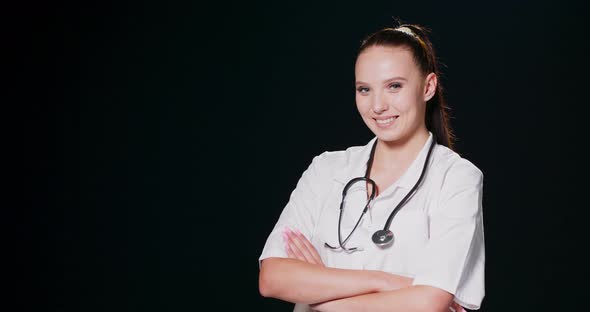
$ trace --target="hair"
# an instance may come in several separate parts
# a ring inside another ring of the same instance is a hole
[[[424,76],[433,73],[439,78],[435,94],[427,103],[425,118],[426,128],[433,133],[438,143],[447,147],[453,150],[453,147],[455,138],[450,124],[450,120],[449,108],[446,103],[443,93],[443,88],[440,79],[439,64],[432,44],[428,37],[430,31],[425,27],[413,24],[401,24],[395,28],[384,28],[370,35],[363,40],[357,54],[357,59],[360,54],[367,49],[374,46],[397,47],[407,47],[412,53],[414,59]]]

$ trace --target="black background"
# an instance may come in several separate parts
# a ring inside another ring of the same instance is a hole
[[[27,83],[19,98],[27,103],[27,114],[23,122],[26,208],[17,220],[17,255],[23,255],[15,286],[21,307],[50,311],[194,311],[211,304],[219,310],[291,311],[291,304],[258,295],[258,258],[266,239],[303,170],[318,153],[367,143],[372,136],[358,115],[354,103],[354,63],[357,46],[365,36],[382,27],[391,26],[393,17],[431,27],[433,43],[444,66],[442,80],[451,107],[458,151],[484,172],[484,205],[486,252],[486,294],[481,311],[561,311],[583,307],[586,281],[582,274],[587,258],[583,256],[587,204],[584,200],[588,58],[587,13],[581,1],[425,2],[261,2],[255,3],[119,2],[94,4],[47,4],[23,9],[12,30],[25,62],[17,63],[15,81]]]

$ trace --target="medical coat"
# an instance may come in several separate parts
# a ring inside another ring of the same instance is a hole
[[[269,257],[288,257],[285,251],[282,230],[287,227],[301,231],[315,247],[327,267],[350,269],[378,270],[413,278],[413,285],[428,285],[442,289],[454,295],[456,302],[469,309],[479,309],[485,294],[484,272],[485,254],[482,204],[483,186],[483,174],[475,165],[443,145],[435,144],[423,181],[415,193],[398,212],[393,219],[390,229],[394,234],[394,244],[382,250],[371,241],[372,233],[383,228],[390,213],[410,190],[419,178],[433,135],[429,132],[429,138],[416,158],[402,176],[393,184],[378,195],[347,243],[347,247],[362,247],[363,251],[351,253],[340,250],[335,251],[324,246],[325,241],[332,246],[338,246],[338,227],[339,207],[344,186],[351,178],[364,176],[367,162],[375,137],[363,146],[355,146],[339,151],[327,151],[315,156],[300,178],[263,248],[259,261]],[[354,183],[347,193],[343,212],[341,230],[343,239],[349,234],[361,214],[367,199],[367,190],[364,182]],[[294,311],[308,311],[307,305],[297,303]]]

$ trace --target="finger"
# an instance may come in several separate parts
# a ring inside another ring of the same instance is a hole
[[[299,236],[305,247],[309,253],[313,258],[315,262],[315,263],[324,265],[319,254],[315,248],[311,243],[301,232],[297,230],[296,232],[298,236]]]
[[[289,239],[286,233],[284,231],[283,233],[283,237],[285,252],[286,252],[288,257],[296,259],[296,257],[295,255],[289,246]]]
[[[289,245],[285,245],[287,246],[285,247],[288,257],[293,259],[297,259],[297,257],[293,252]]]
[[[310,263],[321,265],[323,266],[324,264],[316,250],[309,240],[298,230],[292,230],[288,228],[285,228],[284,232],[287,232],[292,238],[293,242],[291,245],[294,249],[294,243],[298,247],[305,260]],[[298,241],[301,244],[297,244]],[[288,235],[288,240],[290,240]]]
[[[297,237],[289,230],[286,233],[288,237],[288,246],[297,258],[298,259],[306,262],[310,262],[310,260],[306,256],[303,250],[300,246],[302,242],[299,242]]]
[[[307,239],[299,230],[294,230],[290,232],[294,238],[293,240],[297,245],[297,246],[301,251],[302,253],[310,263],[317,264],[323,264],[318,256],[314,255],[317,253],[315,249]]]
[[[453,301],[451,306],[449,310],[459,312],[463,312],[465,311],[462,306],[457,303]]]
[[[285,250],[287,250],[288,255],[290,254],[292,258],[303,261],[308,262],[307,260],[298,248],[294,244],[292,235],[289,234],[289,230],[285,230],[283,233],[284,240],[285,244]]]
[[[304,246],[304,244],[301,240],[301,239],[297,234],[292,231],[288,230],[287,233],[289,237],[290,241],[289,245],[294,252],[296,254],[300,255],[306,261],[310,263],[315,263],[314,259]]]

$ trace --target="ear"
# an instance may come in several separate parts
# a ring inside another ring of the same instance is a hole
[[[428,101],[435,95],[437,88],[438,81],[435,73],[431,73],[426,76],[425,80],[424,93],[424,101],[426,102]]]

